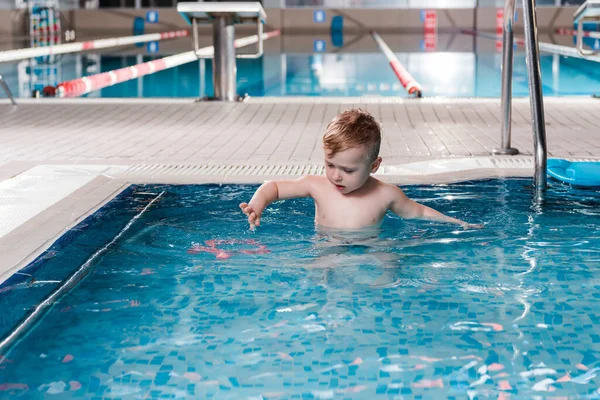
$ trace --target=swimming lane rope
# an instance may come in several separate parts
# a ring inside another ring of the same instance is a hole
[[[175,31],[123,37],[102,39],[82,42],[67,43],[63,44],[41,47],[20,49],[4,51],[0,52],[0,63],[57,54],[61,54],[123,46],[154,41],[179,38],[189,36],[189,32],[186,30]]]
[[[555,31],[556,34],[562,35],[573,36],[577,36],[578,34],[579,33],[575,30],[562,28],[557,28]],[[583,31],[583,36],[585,37],[589,37],[595,39],[600,39],[600,32],[592,31]]]
[[[214,50],[213,46],[208,46],[198,50],[198,55],[194,51],[190,51],[119,69],[63,82],[57,85],[56,90],[56,97],[77,97],[88,93],[97,90],[133,79],[167,69],[198,60],[198,56],[205,57],[213,56]],[[258,42],[258,35],[254,35],[238,39],[234,41],[234,47],[239,48],[247,46]],[[280,30],[276,30],[262,34],[262,41],[280,35]]]
[[[543,42],[538,43],[539,50],[549,53],[561,55],[569,57],[578,58],[598,62],[600,62],[600,56],[581,56],[575,47],[566,46]],[[462,33],[479,36],[485,38],[495,40],[502,40],[502,37],[495,34],[488,33],[471,30],[462,30]],[[520,38],[514,38],[514,43],[521,47],[525,47],[525,40]]]
[[[421,86],[401,63],[382,38],[374,31],[370,33],[388,60],[392,69],[399,80],[408,93],[417,97],[422,97],[422,90]]]

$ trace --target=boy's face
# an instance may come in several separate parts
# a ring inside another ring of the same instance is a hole
[[[368,179],[371,173],[376,172],[381,162],[380,156],[375,161],[371,161],[368,157],[368,150],[365,145],[348,149],[334,154],[329,154],[325,148],[325,165],[326,175],[329,181],[343,194],[348,194],[362,187]]]

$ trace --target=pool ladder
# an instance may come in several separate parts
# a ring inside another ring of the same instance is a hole
[[[534,137],[534,148],[535,162],[534,183],[536,200],[542,200],[547,186],[547,150],[542,89],[540,67],[535,0],[523,0],[523,12],[526,54],[529,82],[529,88],[532,122]],[[503,38],[501,106],[502,113],[501,126],[502,137],[500,149],[495,149],[493,153],[511,155],[518,154],[518,150],[511,147],[511,113],[512,91],[513,51],[514,34],[513,29],[514,13],[516,0],[506,0],[504,9]],[[600,0],[594,0],[594,2],[600,2]]]
[[[17,106],[17,104],[6,82],[2,76],[1,74],[0,77],[0,87],[1,85],[5,93],[10,100],[13,105],[13,106]]]

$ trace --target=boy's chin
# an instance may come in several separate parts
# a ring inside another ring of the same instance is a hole
[[[346,187],[342,190],[340,190],[340,193],[344,195],[347,195],[355,191],[355,189],[354,188],[350,188]]]
[[[342,189],[336,184],[330,181],[330,182],[341,194],[346,195],[347,195],[355,191],[357,189],[355,188],[343,187],[343,189]]]

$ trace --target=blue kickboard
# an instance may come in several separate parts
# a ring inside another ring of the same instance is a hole
[[[573,162],[562,159],[548,159],[547,166],[548,174],[552,177],[563,182],[578,186],[596,187],[600,187],[600,162]]]

